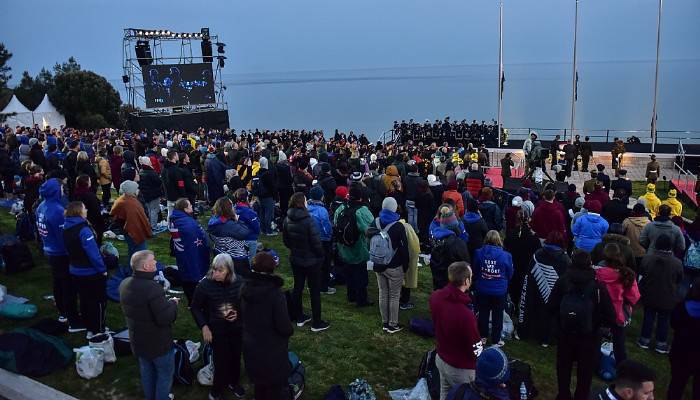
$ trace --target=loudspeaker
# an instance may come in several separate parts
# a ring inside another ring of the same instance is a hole
[[[212,51],[212,44],[210,40],[208,39],[204,39],[201,43],[201,49],[203,60],[203,62],[207,62],[209,63],[213,62]]]
[[[138,40],[135,47],[135,51],[138,61],[139,65],[143,67],[151,64],[153,60],[149,42],[146,40]]]
[[[522,187],[523,179],[521,178],[505,178],[503,185],[503,190],[509,192],[513,193],[517,193],[518,189]]]

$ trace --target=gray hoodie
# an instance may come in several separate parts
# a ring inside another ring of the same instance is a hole
[[[679,253],[685,251],[685,241],[682,233],[679,227],[675,225],[672,221],[668,220],[661,221],[657,220],[649,223],[643,228],[639,238],[640,244],[650,252],[656,252],[655,245],[657,238],[662,234],[668,235],[672,241],[674,251]]]

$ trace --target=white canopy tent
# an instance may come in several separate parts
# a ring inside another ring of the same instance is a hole
[[[3,123],[11,127],[22,126],[26,126],[30,127],[34,125],[32,112],[28,109],[19,101],[15,95],[13,95],[9,103],[0,113],[1,114],[14,114],[7,117]]]
[[[37,108],[33,112],[33,120],[43,128],[47,126],[55,127],[59,127],[62,125],[66,125],[65,117],[56,109],[50,101],[47,94],[45,94],[44,98]]]

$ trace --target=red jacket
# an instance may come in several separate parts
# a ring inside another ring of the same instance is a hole
[[[451,283],[446,286],[432,293],[429,303],[435,329],[437,353],[443,361],[455,368],[466,369],[476,369],[476,360],[482,349],[482,345],[475,315],[468,306],[471,302],[469,295],[461,291]]]
[[[586,195],[585,198],[586,201],[595,200],[599,201],[601,205],[601,207],[603,207],[610,201],[610,197],[608,193],[601,189],[602,190],[594,190],[593,192]]]
[[[549,233],[555,231],[560,231],[565,238],[566,235],[565,219],[561,205],[555,201],[551,203],[543,199],[544,200],[539,201],[532,216],[530,225],[539,238],[546,239]]]
[[[596,280],[606,286],[612,302],[616,315],[617,323],[622,325],[625,320],[623,308],[626,304],[629,307],[633,306],[640,300],[640,294],[637,283],[635,279],[629,288],[624,288],[620,280],[618,271],[610,267],[602,266],[596,268]]]
[[[443,193],[442,201],[445,202],[450,199],[454,202],[455,206],[456,213],[460,219],[464,216],[465,210],[463,199],[461,194],[455,190],[448,190]]]

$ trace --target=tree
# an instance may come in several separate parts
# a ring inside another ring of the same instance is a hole
[[[10,100],[12,95],[12,91],[8,89],[7,84],[13,75],[10,74],[11,68],[7,63],[13,55],[5,47],[4,43],[0,43],[0,109],[4,108],[8,104]],[[6,119],[2,116],[0,116],[0,122]]]
[[[90,71],[76,70],[64,73],[62,69],[54,78],[54,86],[49,93],[50,98],[58,110],[65,115],[68,126],[87,129],[100,128],[110,126],[116,126],[119,122],[119,111],[121,100],[118,93],[105,78]],[[76,64],[75,60],[71,61]]]
[[[54,66],[54,75],[59,76],[57,75],[73,72],[81,71],[81,66],[77,62],[74,57],[71,56],[68,61],[61,64],[57,63]]]

